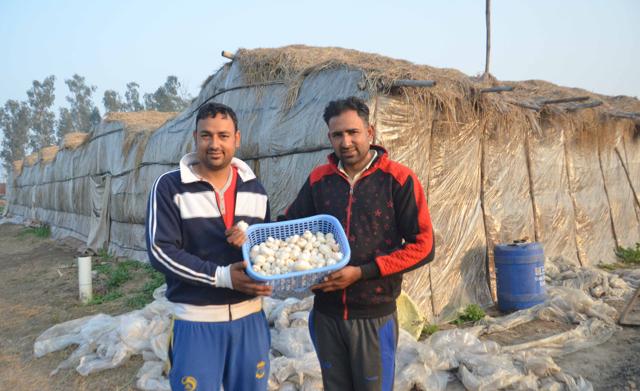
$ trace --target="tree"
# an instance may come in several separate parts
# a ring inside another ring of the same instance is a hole
[[[0,129],[4,134],[4,139],[2,143],[2,149],[0,153],[5,168],[9,173],[12,169],[11,165],[13,161],[22,159],[25,155],[25,148],[28,142],[28,134],[31,116],[29,105],[25,102],[20,102],[13,100],[8,100],[0,110]]]
[[[70,132],[74,131],[74,127],[73,118],[69,109],[63,107],[59,109],[59,115],[57,123],[57,129],[56,134],[59,139],[63,139],[64,135]]]
[[[135,82],[131,82],[126,85],[127,90],[125,93],[125,100],[126,98],[125,109],[127,111],[131,111],[135,112],[144,110],[144,107],[140,101],[139,85]]]
[[[103,103],[107,112],[116,112],[125,111],[126,105],[122,100],[118,92],[111,90],[105,90],[103,98]]]
[[[166,112],[171,112],[182,111],[188,106],[190,98],[183,93],[179,93],[181,85],[176,76],[171,75],[167,77],[167,79],[163,86],[161,86],[152,94],[145,94],[144,99],[147,110],[154,110]]]
[[[71,95],[66,97],[67,102],[71,105],[70,111],[73,122],[73,129],[80,131],[88,131],[96,122],[96,112],[99,117],[99,111],[92,101],[92,94],[96,91],[96,86],[87,86],[85,83],[85,78],[74,73],[73,78],[65,80],[65,83],[68,87]]]
[[[37,150],[55,143],[54,127],[55,123],[55,115],[52,109],[53,104],[55,100],[55,84],[55,76],[51,75],[41,82],[34,80],[32,84],[32,88],[27,91],[28,101],[30,109],[31,119],[30,117],[31,133],[29,140],[29,145],[33,150]]]

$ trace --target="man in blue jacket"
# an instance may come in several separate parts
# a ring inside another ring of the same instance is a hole
[[[271,295],[271,288],[247,277],[240,247],[247,238],[237,224],[240,220],[250,224],[269,222],[269,206],[266,192],[248,165],[233,155],[241,142],[236,115],[230,107],[216,103],[209,103],[199,109],[193,134],[196,151],[181,158],[179,169],[165,173],[156,180],[150,193],[146,223],[147,249],[151,265],[165,275],[167,284],[166,296],[173,304],[174,320],[169,354],[171,365],[169,377],[172,390],[219,390],[222,384],[226,390],[266,390],[269,374],[269,355],[270,335],[260,296]]]

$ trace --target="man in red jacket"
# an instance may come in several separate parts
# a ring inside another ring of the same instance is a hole
[[[287,220],[319,214],[331,214],[340,220],[348,237],[351,250],[351,259],[347,266],[331,274],[312,288],[315,294],[314,307],[309,320],[310,333],[320,362],[325,390],[389,390],[393,388],[398,329],[395,299],[400,295],[403,274],[431,261],[434,256],[434,237],[427,204],[423,189],[415,174],[408,168],[388,158],[386,150],[373,144],[374,128],[369,122],[369,108],[361,99],[352,97],[330,102],[323,115],[329,129],[328,138],[335,152],[328,156],[329,162],[314,169],[293,202],[284,214]]]

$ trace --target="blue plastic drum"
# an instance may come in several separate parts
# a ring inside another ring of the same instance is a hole
[[[531,243],[520,243],[496,245],[494,249],[494,254],[497,282],[498,307],[501,312],[508,312],[528,308],[544,301],[546,297],[545,290],[544,255],[542,246],[536,242]]]

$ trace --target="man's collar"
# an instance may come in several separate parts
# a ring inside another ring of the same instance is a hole
[[[202,180],[193,170],[193,165],[199,163],[196,152],[185,154],[182,158],[179,165],[180,170],[181,182],[185,184],[198,182]],[[237,169],[239,177],[245,182],[256,178],[256,176],[248,165],[243,161],[234,157],[231,161],[231,165]]]
[[[372,152],[372,155],[368,163],[357,173],[351,178],[344,168],[342,161],[338,161],[338,170],[343,173],[349,178],[355,181],[361,174],[371,167],[371,166],[378,156],[379,152],[375,149],[374,148],[370,148],[369,152]]]

